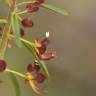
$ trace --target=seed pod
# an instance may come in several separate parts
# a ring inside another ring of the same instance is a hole
[[[21,22],[24,27],[32,27],[33,25],[33,21],[31,20],[32,19],[26,18],[21,21],[23,22]]]

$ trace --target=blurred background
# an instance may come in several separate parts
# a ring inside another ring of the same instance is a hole
[[[31,14],[30,16],[34,22],[34,27],[31,29],[26,29],[26,38],[29,40],[34,41],[34,39],[38,37],[41,38],[45,36],[45,32],[48,31],[50,32],[50,36],[51,42],[50,47],[49,45],[50,50],[56,50],[59,57],[55,60],[46,62],[46,64],[49,70],[51,77],[51,81],[47,86],[48,94],[42,95],[45,96],[96,96],[96,0],[46,0],[46,4],[47,3],[66,9],[69,13],[70,14],[67,16],[63,16],[59,14],[53,13],[49,11],[42,8],[35,14]],[[30,53],[25,49],[27,48],[21,48],[21,49],[16,46],[15,46],[11,49],[7,49],[6,55],[5,58],[7,60],[9,68],[15,69],[21,72],[25,72],[27,64],[32,63],[32,57]],[[0,74],[0,79],[4,81],[0,85],[0,96],[15,96],[13,87],[11,83],[11,81],[6,72],[2,74]],[[21,90],[22,92],[22,96],[37,96],[28,85],[24,84],[24,80],[21,78],[17,77],[19,81]],[[0,0],[0,18],[2,18],[6,17],[6,13],[8,8],[4,6],[3,0]],[[21,17],[25,17],[30,15],[24,15]],[[26,1],[24,0],[19,0],[22,1]]]

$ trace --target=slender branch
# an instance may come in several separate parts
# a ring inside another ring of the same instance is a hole
[[[21,77],[26,78],[26,76],[25,75],[21,73],[7,68],[5,71],[6,72],[7,72],[17,75]]]
[[[20,39],[21,41],[31,46],[34,46],[35,48],[35,44],[25,39],[21,38]],[[8,34],[8,38],[11,39],[15,39],[15,36],[10,34]]]
[[[0,19],[0,23],[6,24],[7,22],[7,20],[5,19]]]
[[[17,13],[19,15],[24,14],[28,12],[29,11],[25,10]]]
[[[17,4],[16,6],[20,6],[26,4],[34,3],[36,1],[25,1],[27,2],[22,2]]]
[[[8,38],[7,35],[9,34],[11,27],[11,18],[13,11],[14,13],[16,2],[18,0],[13,0],[13,2],[9,9],[9,13],[7,18],[7,22],[8,22],[5,26],[3,32],[3,33],[0,44],[0,59],[3,59],[4,57],[4,55],[6,50]]]

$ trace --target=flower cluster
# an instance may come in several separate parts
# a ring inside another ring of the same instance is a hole
[[[22,2],[17,3],[17,0],[6,0],[6,1],[9,6],[8,18],[4,19],[0,19],[0,54],[0,72],[8,72],[21,77],[24,78],[25,82],[31,86],[34,91],[38,94],[46,93],[47,92],[45,88],[41,85],[48,79],[49,79],[49,75],[48,71],[46,67],[46,65],[43,61],[51,60],[56,58],[56,51],[50,50],[52,51],[48,51],[48,47],[50,43],[50,38],[49,40],[50,35],[49,32],[46,32],[45,37],[42,39],[35,39],[35,41],[34,43],[25,39],[24,38],[25,34],[26,36],[25,29],[28,28],[32,28],[34,25],[34,23],[32,19],[28,17],[21,18],[21,14],[32,14],[36,12],[41,8],[39,7],[45,8],[52,11],[62,14],[66,14],[68,13],[59,9],[61,8],[57,8],[50,5],[44,4],[45,2],[45,0],[38,0]],[[19,47],[23,45],[31,52],[34,58],[33,61],[35,62],[28,64],[27,65],[24,73],[19,72],[15,70],[9,69],[6,60],[4,58],[5,52],[7,47],[12,48],[10,47],[14,46],[15,42],[14,42],[16,39],[16,43]],[[24,10],[19,9],[19,5],[20,7],[22,5],[26,5],[22,8],[24,8]],[[13,80],[17,80],[16,78]],[[2,26],[1,24],[2,22]]]
[[[37,0],[33,3],[31,3],[26,6],[27,12],[31,13],[36,12],[39,10],[40,5],[44,3],[46,1],[44,0]]]
[[[37,61],[35,59],[34,64],[28,64],[27,67],[26,77],[27,76],[26,82],[29,83],[33,90],[38,94],[44,93],[47,91],[45,89],[40,87],[39,84],[43,83],[45,81],[46,77],[45,72],[44,74],[41,70],[41,68]]]
[[[38,61],[38,60],[35,59],[33,64],[28,64],[26,70],[27,72],[22,76],[21,73],[18,73],[18,76],[19,75],[25,78],[25,81],[30,84],[30,85],[34,91],[38,94],[44,93],[47,92],[44,88],[40,88],[40,86],[39,85],[43,83],[47,78],[46,73],[43,72],[41,67]],[[56,57],[56,53],[55,51],[49,52],[47,52],[48,45],[50,44],[49,36],[50,36],[49,32],[46,32],[45,37],[45,38],[41,40],[37,39],[35,41],[34,46],[36,53],[36,54],[40,61],[41,60],[50,60],[55,58]],[[22,26],[20,28],[20,37],[23,38],[25,34],[24,29],[25,28],[32,28],[34,24],[32,20],[29,18],[27,17],[25,18],[20,22]],[[45,0],[36,0],[36,2],[31,4],[26,5],[27,10],[29,10],[26,12],[33,12],[37,11],[38,8],[39,10],[39,5],[45,2],[43,1]],[[7,65],[5,61],[4,60],[0,60],[0,72],[6,71],[17,74],[17,73],[17,72],[7,69],[6,65],[7,67]],[[11,39],[8,39],[8,47],[10,47],[11,48],[14,43],[14,42],[13,38],[9,38]],[[14,36],[14,32],[13,31],[11,27],[10,34]],[[2,36],[2,27],[0,27],[0,36]]]
[[[46,32],[46,36],[42,41],[38,40],[35,40],[35,45],[37,45],[36,48],[37,54],[41,60],[47,60],[54,59],[56,56],[56,51],[53,51],[49,53],[46,51],[48,46],[50,42],[49,37],[49,32]],[[38,46],[39,45],[41,46]]]

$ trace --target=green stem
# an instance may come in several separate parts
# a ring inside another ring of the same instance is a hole
[[[36,1],[25,1],[27,2],[22,2],[17,4],[16,6],[20,6],[26,4],[34,3]]]
[[[16,14],[19,15],[24,14],[29,12],[26,10],[19,12]]]
[[[6,72],[8,72],[19,76],[23,78],[27,78],[26,77],[25,75],[21,73],[7,68],[5,71]]]
[[[0,23],[5,24],[7,23],[7,20],[5,19],[0,19]]]
[[[35,48],[35,44],[25,39],[21,38],[20,39],[21,41],[31,46],[34,46]],[[8,38],[11,39],[15,39],[15,36],[10,34],[8,34]]]
[[[4,56],[6,49],[8,40],[8,36],[6,36],[10,33],[11,25],[11,18],[13,11],[14,13],[16,2],[18,0],[13,0],[13,2],[11,6],[10,5],[9,13],[7,18],[7,22],[8,22],[5,26],[4,31],[3,29],[3,33],[0,44],[0,59],[3,59],[4,57]]]

